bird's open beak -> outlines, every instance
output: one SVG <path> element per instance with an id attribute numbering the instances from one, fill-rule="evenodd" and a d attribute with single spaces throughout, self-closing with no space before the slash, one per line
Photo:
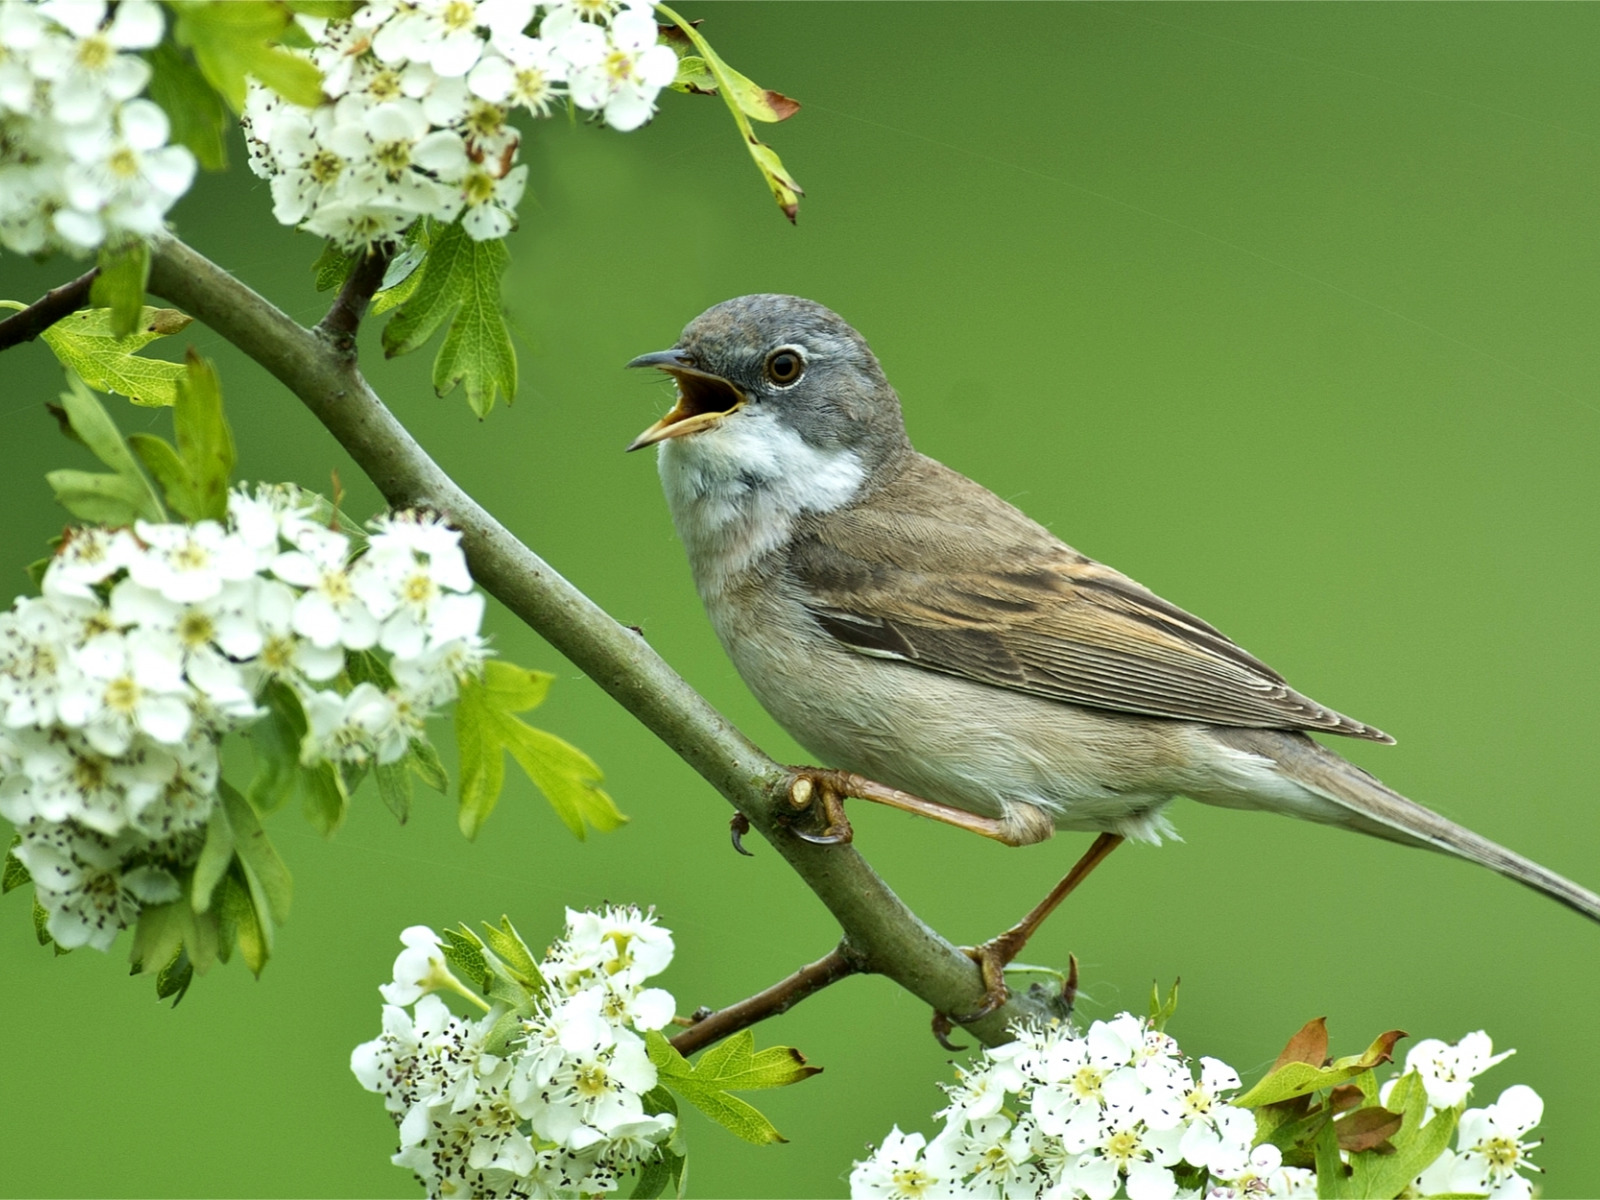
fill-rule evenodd
<path id="1" fill-rule="evenodd" d="M 699 370 L 692 365 L 686 353 L 679 350 L 667 350 L 639 356 L 627 364 L 628 368 L 654 367 L 672 376 L 678 385 L 677 401 L 673 409 L 660 420 L 636 437 L 625 449 L 631 451 L 672 438 L 688 435 L 711 427 L 746 403 L 747 397 L 742 390 L 724 378 Z"/>

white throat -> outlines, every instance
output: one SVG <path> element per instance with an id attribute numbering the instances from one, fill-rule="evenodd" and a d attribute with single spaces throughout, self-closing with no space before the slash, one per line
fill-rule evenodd
<path id="1" fill-rule="evenodd" d="M 699 591 L 707 601 L 723 592 L 736 575 L 788 539 L 797 517 L 806 512 L 829 512 L 851 501 L 865 480 L 866 472 L 859 455 L 847 450 L 822 450 L 811 446 L 769 409 L 744 408 L 711 428 L 660 444 L 658 465 L 671 516 L 689 555 Z"/>

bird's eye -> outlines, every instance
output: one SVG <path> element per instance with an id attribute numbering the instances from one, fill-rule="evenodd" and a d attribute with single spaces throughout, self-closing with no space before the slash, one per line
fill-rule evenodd
<path id="1" fill-rule="evenodd" d="M 765 365 L 765 372 L 769 380 L 780 386 L 787 386 L 796 382 L 804 371 L 804 359 L 798 350 L 788 347 L 782 347 L 768 355 Z"/>

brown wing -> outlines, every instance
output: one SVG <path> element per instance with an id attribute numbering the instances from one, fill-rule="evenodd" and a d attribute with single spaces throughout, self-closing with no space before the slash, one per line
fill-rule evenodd
<path id="1" fill-rule="evenodd" d="M 1388 735 L 1309 700 L 1212 626 L 1168 603 L 1122 574 L 1088 559 L 974 483 L 929 459 L 920 458 L 907 472 L 875 494 L 871 503 L 817 517 L 798 533 L 789 568 L 820 628 L 853 649 L 993 685 L 1090 707 L 1233 726 L 1326 731 L 1390 743 Z"/>

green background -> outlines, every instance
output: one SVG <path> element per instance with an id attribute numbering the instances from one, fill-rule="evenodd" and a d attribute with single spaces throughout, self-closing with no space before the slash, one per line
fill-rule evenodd
<path id="1" fill-rule="evenodd" d="M 667 94 L 655 124 L 631 136 L 547 120 L 525 146 L 532 173 L 505 293 L 521 347 L 522 395 L 481 423 L 426 384 L 431 351 L 369 368 L 376 386 L 449 471 L 551 562 L 650 642 L 775 757 L 804 758 L 740 685 L 702 616 L 646 455 L 619 450 L 669 404 L 665 384 L 620 371 L 713 302 L 747 291 L 792 291 L 827 302 L 866 333 L 901 393 L 917 445 L 1001 492 L 1071 541 L 1217 624 L 1316 698 L 1395 733 L 1400 746 L 1340 745 L 1406 793 L 1592 887 L 1600 883 L 1595 787 L 1600 400 L 1596 392 L 1600 6 L 982 6 L 690 6 L 730 62 L 806 105 L 768 137 L 809 191 L 794 229 L 771 206 L 718 101 Z M 24 892 L 0 900 L 0 1190 L 9 1195 L 411 1195 L 382 1106 L 348 1074 L 348 1050 L 377 1032 L 379 996 L 403 925 L 511 915 L 533 941 L 555 934 L 564 904 L 655 903 L 680 945 L 667 984 L 684 1010 L 738 1000 L 830 948 L 829 917 L 764 844 L 744 860 L 727 847 L 727 804 L 536 636 L 492 611 L 498 651 L 561 676 L 537 721 L 592 753 L 632 824 L 579 846 L 517 778 L 477 844 L 462 841 L 446 803 L 423 799 L 405 829 L 364 789 L 343 832 L 325 842 L 289 811 L 269 825 L 297 877 L 296 909 L 260 982 L 236 963 L 201 980 L 175 1012 L 123 968 L 126 943 L 56 961 L 34 944 Z M 1082 960 L 1086 1018 L 1142 1006 L 1153 980 L 1184 979 L 1174 1031 L 1185 1047 L 1257 1073 L 1304 1020 L 1325 1013 L 1340 1053 L 1393 1026 L 1449 1040 L 1481 1027 L 1519 1054 L 1484 1080 L 1479 1102 L 1522 1080 L 1546 1097 L 1546 1196 L 1600 1193 L 1599 931 L 1555 905 L 1475 867 L 1317 827 L 1179 802 L 1172 812 L 1186 842 L 1119 853 L 1028 948 L 1030 961 Z M 843 1194 L 849 1163 L 894 1123 L 930 1130 L 948 1068 L 919 1003 L 883 980 L 850 979 L 761 1030 L 827 1068 L 815 1081 L 760 1099 L 791 1143 L 757 1150 L 690 1118 L 692 1191 L 701 1196 Z M 1081 835 L 1018 851 L 858 804 L 856 844 L 917 911 L 953 940 L 991 936 L 1036 900 L 1087 841 Z M 63 520 L 39 474 L 86 460 L 42 411 L 59 378 L 38 344 L 0 359 L 0 555 L 13 582 Z M 322 311 L 308 268 L 318 244 L 270 223 L 267 189 L 237 164 L 230 177 L 204 179 L 173 214 L 178 231 L 305 322 Z M 197 325 L 190 339 L 220 363 L 246 476 L 324 486 L 336 468 L 364 514 L 377 496 L 291 396 Z M 29 300 L 77 268 L 0 258 L 0 295 Z M 125 428 L 166 429 L 167 416 L 117 405 Z"/>

